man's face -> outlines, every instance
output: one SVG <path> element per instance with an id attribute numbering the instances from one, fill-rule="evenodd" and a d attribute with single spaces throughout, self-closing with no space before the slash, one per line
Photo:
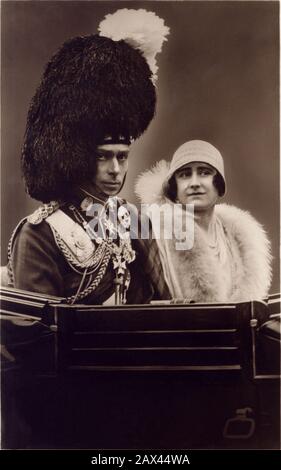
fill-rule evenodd
<path id="1" fill-rule="evenodd" d="M 87 190 L 95 196 L 105 199 L 110 196 L 114 196 L 119 193 L 128 169 L 128 162 L 129 146 L 125 144 L 105 144 L 97 147 L 96 160 L 96 173 L 92 179 L 83 184 L 83 188 Z"/>
<path id="2" fill-rule="evenodd" d="M 218 197 L 218 192 L 213 183 L 213 179 L 217 171 L 211 166 L 206 163 L 198 162 L 192 162 L 179 169 L 175 174 L 175 179 L 177 187 L 177 200 L 183 204 L 194 204 L 194 211 L 205 211 L 211 208 L 216 204 Z"/>

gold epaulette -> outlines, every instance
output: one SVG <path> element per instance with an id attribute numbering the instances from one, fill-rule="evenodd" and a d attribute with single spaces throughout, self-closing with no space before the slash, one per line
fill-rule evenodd
<path id="1" fill-rule="evenodd" d="M 27 221 L 33 225 L 37 225 L 39 224 L 50 215 L 56 211 L 59 207 L 59 203 L 56 201 L 50 201 L 49 203 L 45 204 L 44 204 L 35 210 L 32 214 L 27 217 Z"/>

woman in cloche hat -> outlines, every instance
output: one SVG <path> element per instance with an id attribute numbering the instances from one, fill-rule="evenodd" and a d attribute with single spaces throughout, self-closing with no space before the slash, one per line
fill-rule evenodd
<path id="1" fill-rule="evenodd" d="M 162 229 L 156 239 L 166 280 L 172 297 L 197 302 L 237 302 L 265 298 L 268 294 L 271 281 L 271 264 L 270 243 L 262 226 L 248 213 L 230 205 L 218 203 L 224 195 L 226 190 L 223 158 L 218 150 L 207 141 L 193 140 L 185 143 L 177 149 L 170 164 L 164 161 L 158 162 L 155 167 L 140 176 L 136 186 L 136 191 L 142 202 L 149 205 L 154 204 L 168 212 L 169 207 L 176 208 L 173 214 L 174 220 L 182 220 L 182 216 L 187 214 L 187 230 L 194 230 L 190 237 L 193 243 L 183 250 L 175 236 L 168 238 L 165 234 L 167 230 Z M 186 204 L 194 207 L 194 217 L 189 214 Z M 151 212 L 152 226 L 156 226 L 156 220 Z"/>

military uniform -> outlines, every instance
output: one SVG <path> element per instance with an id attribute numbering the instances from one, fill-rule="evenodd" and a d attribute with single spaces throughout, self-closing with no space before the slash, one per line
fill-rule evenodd
<path id="1" fill-rule="evenodd" d="M 115 294 L 118 266 L 116 270 L 117 261 L 112 250 L 107 246 L 105 241 L 96 241 L 91 239 L 79 219 L 75 218 L 76 214 L 80 215 L 85 214 L 77 200 L 60 205 L 56 203 L 45 204 L 17 226 L 11 240 L 9 252 L 9 265 L 13 286 L 24 290 L 62 297 L 70 303 L 102 304 Z M 134 239 L 129 241 L 131 249 L 127 262 L 122 259 L 120 289 L 125 289 L 124 302 L 129 303 L 147 303 L 153 298 L 166 298 L 168 290 L 164 280 L 155 240 L 146 240 Z M 115 198 L 120 206 L 126 202 L 119 198 Z M 88 222 L 90 218 L 84 215 L 84 219 Z"/>
<path id="2" fill-rule="evenodd" d="M 28 113 L 21 162 L 25 183 L 29 196 L 46 204 L 20 224 L 13 235 L 9 250 L 9 264 L 14 286 L 18 288 L 61 296 L 69 303 L 84 302 L 97 304 L 108 300 L 115 291 L 121 302 L 145 302 L 154 296 L 158 296 L 158 278 L 161 274 L 154 241 L 134 240 L 130 243 L 120 231 L 116 240 L 112 242 L 110 234 L 101 241 L 89 233 L 89 223 L 80 205 L 82 201 L 72 200 L 73 193 L 80 185 L 89 185 L 94 195 L 102 194 L 106 196 L 115 194 L 113 188 L 103 187 L 96 192 L 99 164 L 98 153 L 101 146 L 114 146 L 108 161 L 119 158 L 116 148 L 125 148 L 129 150 L 129 146 L 145 132 L 155 114 L 156 102 L 155 82 L 157 77 L 156 55 L 160 52 L 169 30 L 164 21 L 151 11 L 122 9 L 108 16 L 100 23 L 97 34 L 75 37 L 66 41 L 51 58 L 45 68 L 42 79 L 31 102 Z M 106 166 L 102 183 L 116 183 L 116 195 L 120 190 L 125 178 L 125 161 L 121 155 L 118 166 Z M 120 31 L 117 38 L 115 33 L 126 21 L 132 25 L 129 31 Z M 163 290 L 163 294 L 169 290 L 162 284 Z"/>

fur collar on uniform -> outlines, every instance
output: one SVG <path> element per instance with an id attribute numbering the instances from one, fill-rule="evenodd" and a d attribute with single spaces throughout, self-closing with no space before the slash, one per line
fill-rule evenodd
<path id="1" fill-rule="evenodd" d="M 169 268 L 170 282 L 166 279 L 173 296 L 181 295 L 197 302 L 209 302 L 226 301 L 235 302 L 261 299 L 267 297 L 271 282 L 271 264 L 270 243 L 262 226 L 248 212 L 227 204 L 220 204 L 215 206 L 215 213 L 222 225 L 227 238 L 230 244 L 232 256 L 231 272 L 232 280 L 231 297 L 224 298 L 224 286 L 223 273 L 215 261 L 206 241 L 203 231 L 195 224 L 195 240 L 192 250 L 184 251 L 178 251 L 175 247 L 175 240 L 163 241 L 158 242 L 160 250 L 165 244 Z M 142 203 L 149 204 L 155 203 L 160 205 L 169 202 L 163 195 L 162 185 L 169 170 L 169 164 L 164 161 L 160 161 L 151 169 L 139 176 L 136 186 L 136 192 Z M 173 279 L 177 279 L 177 288 L 172 285 Z"/>

